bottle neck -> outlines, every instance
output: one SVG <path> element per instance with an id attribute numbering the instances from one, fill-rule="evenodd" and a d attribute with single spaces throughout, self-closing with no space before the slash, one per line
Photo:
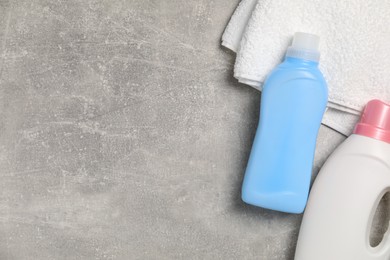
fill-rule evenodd
<path id="1" fill-rule="evenodd" d="M 318 63 L 320 59 L 320 53 L 318 50 L 312 49 L 297 48 L 297 47 L 290 46 L 287 50 L 286 55 L 286 57 L 290 57 L 295 58 L 307 60 L 311 61 L 316 62 Z"/>
<path id="2" fill-rule="evenodd" d="M 286 55 L 285 60 L 285 62 L 290 63 L 298 64 L 303 66 L 312 67 L 318 67 L 319 63 L 318 61 L 308 60 L 310 59 L 305 59 L 301 58 L 293 57 Z"/>

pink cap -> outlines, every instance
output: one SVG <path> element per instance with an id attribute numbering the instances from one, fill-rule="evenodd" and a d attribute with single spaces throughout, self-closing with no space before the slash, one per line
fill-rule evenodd
<path id="1" fill-rule="evenodd" d="M 390 105 L 387 104 L 379 100 L 370 100 L 367 104 L 364 110 L 359 123 L 356 126 L 354 130 L 354 134 L 362 135 L 386 142 L 390 144 Z"/>

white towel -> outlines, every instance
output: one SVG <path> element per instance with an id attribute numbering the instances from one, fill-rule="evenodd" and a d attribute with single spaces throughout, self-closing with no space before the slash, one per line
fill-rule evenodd
<path id="1" fill-rule="evenodd" d="M 226 28 L 222 37 L 222 45 L 232 50 L 232 51 L 237 52 L 240 46 L 243 35 L 253 11 L 258 1 L 259 0 L 242 0 L 231 18 Z"/>
<path id="2" fill-rule="evenodd" d="M 246 11 L 250 18 L 244 31 L 240 26 L 240 34 L 235 34 L 227 30 L 224 36 L 224 42 L 229 42 L 229 35 L 243 35 L 238 51 L 235 67 L 235 76 L 239 81 L 260 89 L 265 77 L 282 59 L 294 33 L 300 31 L 317 34 L 321 37 L 320 49 L 322 54 L 320 63 L 320 67 L 328 83 L 329 91 L 329 108 L 324 118 L 323 123 L 346 135 L 350 134 L 361 110 L 369 100 L 376 98 L 390 102 L 390 0 L 369 1 L 365 0 L 350 0 L 346 1 L 332 0 L 325 1 L 321 0 L 258 0 L 254 9 L 250 8 L 251 0 L 243 0 L 240 6 L 247 6 Z M 233 17 L 227 29 L 235 27 L 236 22 Z M 240 16 L 245 17 L 240 10 Z"/>

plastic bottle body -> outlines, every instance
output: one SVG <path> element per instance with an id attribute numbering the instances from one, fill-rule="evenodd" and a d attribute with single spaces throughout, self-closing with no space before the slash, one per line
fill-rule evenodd
<path id="1" fill-rule="evenodd" d="M 379 246 L 372 248 L 369 243 L 369 235 L 374 214 L 380 200 L 386 192 L 390 191 L 390 144 L 372 138 L 359 135 L 351 135 L 330 157 L 321 170 L 313 186 L 303 220 L 300 232 L 295 256 L 295 260 L 369 260 L 390 259 L 390 243 L 388 232 Z"/>
<path id="2" fill-rule="evenodd" d="M 287 57 L 285 61 L 276 68 L 267 79 L 263 88 L 259 125 L 252 148 L 244 179 L 242 190 L 242 199 L 249 204 L 275 210 L 293 213 L 301 213 L 304 209 L 306 204 L 310 182 L 317 134 L 326 108 L 327 100 L 327 89 L 325 81 L 318 67 L 318 63 L 301 59 Z"/>

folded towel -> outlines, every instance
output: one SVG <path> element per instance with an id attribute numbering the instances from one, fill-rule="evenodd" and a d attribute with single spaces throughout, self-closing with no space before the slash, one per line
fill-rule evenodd
<path id="1" fill-rule="evenodd" d="M 230 49 L 235 52 L 237 52 L 240 46 L 243 35 L 253 11 L 258 1 L 259 0 L 242 0 L 232 16 L 230 21 L 227 26 L 222 37 L 222 45 Z"/>
<path id="2" fill-rule="evenodd" d="M 328 83 L 329 91 L 329 108 L 324 118 L 323 123 L 346 135 L 350 134 L 361 110 L 368 101 L 375 98 L 390 101 L 390 75 L 388 71 L 390 67 L 390 0 L 369 1 L 365 0 L 351 0 L 347 1 L 331 0 L 324 1 L 320 0 L 258 0 L 256 6 L 252 8 L 250 0 L 243 0 L 240 6 L 229 23 L 228 28 L 239 28 L 237 34 L 231 32 L 224 34 L 224 42 L 231 42 L 229 35 L 239 35 L 242 39 L 238 50 L 235 68 L 235 76 L 239 81 L 259 89 L 266 76 L 282 59 L 294 33 L 300 31 L 321 35 L 321 51 L 322 55 L 320 66 Z M 242 17 L 250 16 L 245 29 L 233 18 L 238 14 Z M 246 16 L 242 13 L 245 8 Z"/>

